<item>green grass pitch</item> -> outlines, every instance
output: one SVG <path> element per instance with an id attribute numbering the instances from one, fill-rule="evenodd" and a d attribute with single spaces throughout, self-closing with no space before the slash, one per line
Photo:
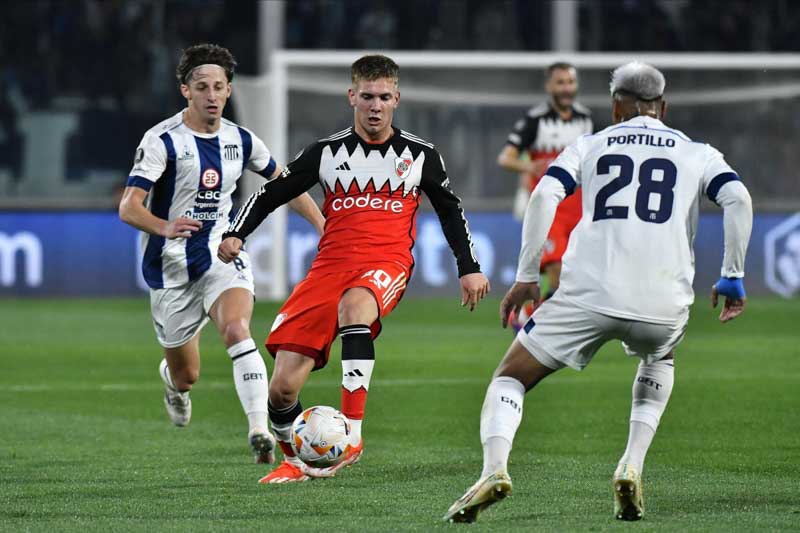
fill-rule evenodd
<path id="1" fill-rule="evenodd" d="M 157 367 L 160 357 L 145 300 L 2 300 L 0 308 L 0 531 L 236 530 L 313 531 L 584 531 L 787 530 L 800 528 L 800 311 L 798 301 L 752 300 L 744 317 L 722 326 L 704 300 L 694 307 L 688 333 L 676 356 L 676 386 L 645 467 L 645 520 L 633 524 L 613 520 L 609 479 L 626 440 L 631 384 L 637 362 L 625 357 L 617 343 L 607 345 L 584 373 L 564 370 L 546 380 L 526 398 L 524 418 L 510 462 L 515 494 L 483 514 L 473 526 L 441 523 L 441 515 L 481 471 L 478 418 L 485 387 L 512 334 L 499 328 L 496 299 L 485 301 L 474 314 L 463 309 L 453 300 L 405 300 L 387 321 L 376 345 L 377 362 L 367 407 L 365 453 L 360 464 L 330 479 L 289 486 L 261 486 L 256 482 L 268 470 L 252 463 L 246 443 L 246 423 L 233 388 L 230 363 L 212 327 L 204 331 L 202 376 L 193 393 L 194 417 L 188 428 L 172 428 L 163 410 Z M 339 407 L 339 344 L 327 369 L 313 374 L 302 396 L 303 405 L 326 404 Z M 277 307 L 260 303 L 252 326 L 260 343 Z"/>

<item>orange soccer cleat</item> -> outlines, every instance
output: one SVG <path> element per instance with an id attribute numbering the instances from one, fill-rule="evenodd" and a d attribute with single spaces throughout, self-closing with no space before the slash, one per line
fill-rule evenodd
<path id="1" fill-rule="evenodd" d="M 275 484 L 308 481 L 310 477 L 304 473 L 300 466 L 298 466 L 286 460 L 285 460 L 267 475 L 259 480 L 259 483 L 266 484 Z"/>
<path id="2" fill-rule="evenodd" d="M 341 469 L 356 464 L 360 459 L 363 453 L 363 440 L 362 438 L 356 446 L 349 445 L 345 451 L 345 457 L 341 462 L 334 466 L 324 469 L 325 472 L 332 476 Z"/>

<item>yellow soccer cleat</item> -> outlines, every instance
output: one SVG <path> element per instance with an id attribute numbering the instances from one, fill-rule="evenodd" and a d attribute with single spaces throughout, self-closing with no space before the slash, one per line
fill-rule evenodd
<path id="1" fill-rule="evenodd" d="M 636 470 L 629 465 L 625 464 L 620 464 L 615 471 L 612 483 L 612 487 L 614 495 L 614 515 L 617 519 L 629 521 L 634 521 L 642 519 L 644 510 L 643 505 L 643 494 L 642 483 L 640 475 Z"/>
<path id="2" fill-rule="evenodd" d="M 512 483 L 508 474 L 503 470 L 481 478 L 459 499 L 450 507 L 444 517 L 444 521 L 463 523 L 471 523 L 475 521 L 479 513 L 486 508 L 510 495 L 512 491 Z"/>

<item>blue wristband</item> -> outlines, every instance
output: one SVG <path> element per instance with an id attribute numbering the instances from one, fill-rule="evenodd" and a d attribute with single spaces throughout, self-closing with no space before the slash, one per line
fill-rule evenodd
<path id="1" fill-rule="evenodd" d="M 731 299 L 743 299 L 746 295 L 742 278 L 720 278 L 720 279 L 715 286 L 719 294 Z"/>

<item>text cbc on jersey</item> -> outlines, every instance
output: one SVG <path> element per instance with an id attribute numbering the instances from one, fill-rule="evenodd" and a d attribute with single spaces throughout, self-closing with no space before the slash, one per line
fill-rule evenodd
<path id="1" fill-rule="evenodd" d="M 396 213 L 402 212 L 403 208 L 403 204 L 400 200 L 384 199 L 373 197 L 368 192 L 366 195 L 355 197 L 337 198 L 332 201 L 331 206 L 333 211 L 339 211 L 357 208 L 361 209 L 368 208 L 379 210 L 390 211 Z"/>

